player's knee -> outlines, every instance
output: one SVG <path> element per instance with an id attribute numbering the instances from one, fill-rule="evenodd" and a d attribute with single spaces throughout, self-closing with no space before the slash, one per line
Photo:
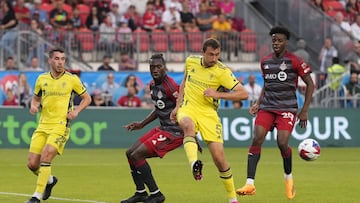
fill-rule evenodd
<path id="1" fill-rule="evenodd" d="M 38 170 L 39 166 L 38 164 L 32 162 L 28 162 L 27 166 L 30 170 L 34 172 Z"/>

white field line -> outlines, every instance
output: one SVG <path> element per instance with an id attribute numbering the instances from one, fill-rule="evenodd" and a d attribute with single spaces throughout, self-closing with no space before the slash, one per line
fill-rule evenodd
<path id="1" fill-rule="evenodd" d="M 74 199 L 67 198 L 55 197 L 54 198 L 53 196 L 49 198 L 51 199 L 63 201 L 70 202 L 82 202 L 86 203 L 84 202 L 91 203 L 107 203 L 107 202 L 91 200 Z M 0 192 L 0 195 L 13 196 L 18 196 L 31 197 L 31 195 L 27 194 L 16 193 L 6 192 Z"/>

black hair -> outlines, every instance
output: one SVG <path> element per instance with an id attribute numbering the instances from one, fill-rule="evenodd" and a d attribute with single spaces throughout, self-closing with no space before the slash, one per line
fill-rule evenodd
<path id="1" fill-rule="evenodd" d="M 270 30 L 269 35 L 272 36 L 274 34 L 284 34 L 286 37 L 288 41 L 290 38 L 290 33 L 288 29 L 284 27 L 276 26 L 278 27 L 274 27 Z"/>
<path id="2" fill-rule="evenodd" d="M 55 51 L 56 52 L 65 53 L 65 50 L 63 48 L 59 47 L 56 47 L 52 48 L 49 52 L 49 58 L 52 58 Z"/>
<path id="3" fill-rule="evenodd" d="M 166 63 L 162 53 L 158 54 L 153 54 L 150 58 L 149 62 L 150 62 L 155 59 L 157 59 L 161 60 L 161 61 L 164 66 L 165 67 L 166 67 Z"/>

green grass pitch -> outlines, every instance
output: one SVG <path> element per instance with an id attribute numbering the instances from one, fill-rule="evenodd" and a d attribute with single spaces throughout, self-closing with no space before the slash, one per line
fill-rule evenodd
<path id="1" fill-rule="evenodd" d="M 323 203 L 360 202 L 360 148 L 322 148 L 321 155 L 318 160 L 311 162 L 302 161 L 297 154 L 296 148 L 293 146 L 293 173 L 297 194 L 294 200 L 286 200 L 282 166 L 280 154 L 277 148 L 263 148 L 261 159 L 258 166 L 256 181 L 257 194 L 254 196 L 238 197 L 239 203 L 277 203 L 288 202 L 301 203 L 310 202 Z M 131 178 L 127 161 L 125 157 L 125 149 L 65 149 L 63 156 L 57 157 L 53 163 L 52 171 L 59 179 L 58 185 L 54 188 L 52 197 L 45 202 L 52 203 L 77 202 L 115 203 L 134 194 L 134 186 Z M 199 157 L 204 163 L 203 171 L 204 179 L 199 182 L 194 181 L 184 152 L 182 148 L 169 153 L 164 159 L 154 158 L 149 160 L 155 178 L 159 187 L 166 197 L 166 203 L 228 203 L 225 191 L 218 177 L 218 173 L 206 148 Z M 35 189 L 36 177 L 26 168 L 27 154 L 27 149 L 0 149 L 0 202 L 23 202 L 29 198 Z M 226 156 L 232 167 L 236 189 L 244 184 L 246 177 L 247 148 L 226 148 Z"/>

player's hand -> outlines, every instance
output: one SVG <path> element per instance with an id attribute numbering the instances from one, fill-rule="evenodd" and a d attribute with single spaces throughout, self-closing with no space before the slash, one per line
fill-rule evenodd
<path id="1" fill-rule="evenodd" d="M 175 107 L 170 114 L 170 119 L 172 123 L 176 123 L 177 121 L 176 114 L 177 116 L 178 107 Z"/>
<path id="2" fill-rule="evenodd" d="M 203 95 L 207 97 L 210 97 L 215 99 L 219 99 L 218 92 L 215 90 L 211 88 L 206 88 L 208 89 L 204 90 Z"/>
<path id="3" fill-rule="evenodd" d="M 76 111 L 70 111 L 69 113 L 68 111 L 67 118 L 71 120 L 75 119 L 78 115 L 78 112 Z"/>
<path id="4" fill-rule="evenodd" d="M 35 106 L 31 106 L 29 112 L 31 113 L 29 114 L 35 115 L 39 110 L 39 108 Z"/>
<path id="5" fill-rule="evenodd" d="M 140 122 L 134 122 L 127 125 L 124 125 L 123 128 L 125 128 L 130 131 L 142 129 L 143 127 Z"/>
<path id="6" fill-rule="evenodd" d="M 299 124 L 301 128 L 305 128 L 307 127 L 308 113 L 306 112 L 301 111 L 298 115 Z"/>
<path id="7" fill-rule="evenodd" d="M 249 109 L 249 113 L 253 116 L 255 116 L 257 114 L 259 106 L 257 103 L 254 103 Z"/>

